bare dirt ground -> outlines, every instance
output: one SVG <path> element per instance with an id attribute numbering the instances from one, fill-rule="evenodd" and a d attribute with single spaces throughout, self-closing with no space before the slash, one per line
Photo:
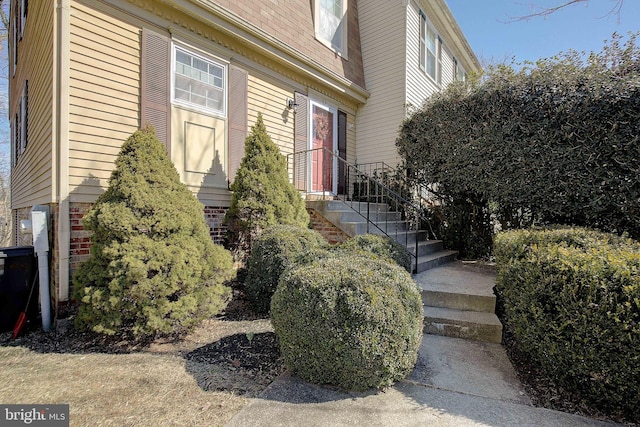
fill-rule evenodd
<path id="1" fill-rule="evenodd" d="M 145 342 L 135 342 L 123 336 L 106 338 L 96 334 L 76 331 L 72 325 L 73 313 L 58 322 L 56 331 L 45 335 L 34 325 L 22 336 L 14 341 L 10 332 L 0 334 L 0 401 L 4 404 L 44 404 L 65 403 L 70 405 L 70 417 L 72 426 L 203 426 L 221 426 L 232 418 L 251 398 L 256 396 L 284 370 L 276 338 L 269 320 L 255 315 L 239 290 L 235 288 L 233 300 L 221 315 L 206 321 L 190 334 L 182 337 L 166 337 Z"/>

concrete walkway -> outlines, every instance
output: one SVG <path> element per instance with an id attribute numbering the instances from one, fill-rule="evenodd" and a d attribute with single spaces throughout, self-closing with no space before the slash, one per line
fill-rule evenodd
<path id="1" fill-rule="evenodd" d="M 614 424 L 531 406 L 501 344 L 480 342 L 432 335 L 424 335 L 416 367 L 409 377 L 384 392 L 347 393 L 331 388 L 309 384 L 286 373 L 271 384 L 258 398 L 254 399 L 226 425 L 230 426 L 463 426 L 616 426 Z"/>

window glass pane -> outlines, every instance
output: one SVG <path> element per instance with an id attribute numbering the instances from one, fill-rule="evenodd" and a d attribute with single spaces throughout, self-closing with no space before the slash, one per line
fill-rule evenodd
<path id="1" fill-rule="evenodd" d="M 426 70 L 429 75 L 433 78 L 435 78 L 436 74 L 436 59 L 435 55 L 431 52 L 427 52 L 427 61 Z"/>
<path id="2" fill-rule="evenodd" d="M 200 57 L 191 54 L 179 48 L 176 48 L 174 70 L 174 100 L 211 110 L 219 113 L 224 111 L 224 94 L 225 89 L 224 74 L 224 67 Z"/>
<path id="3" fill-rule="evenodd" d="M 343 36 L 343 0 L 321 0 L 320 3 L 318 31 L 321 38 L 331 43 L 332 46 L 339 50 L 342 50 L 344 45 Z"/>

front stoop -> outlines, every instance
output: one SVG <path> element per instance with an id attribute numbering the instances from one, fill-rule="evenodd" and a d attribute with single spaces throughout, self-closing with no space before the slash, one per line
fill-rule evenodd
<path id="1" fill-rule="evenodd" d="M 495 272 L 489 269 L 475 265 L 461 262 L 455 262 L 417 274 L 413 277 L 422 289 L 422 297 L 424 308 L 424 332 L 430 334 L 469 339 L 488 342 L 500 343 L 502 339 L 502 326 L 495 313 L 496 298 L 492 291 L 495 283 Z"/>
<path id="2" fill-rule="evenodd" d="M 380 234 L 384 232 L 409 249 L 410 253 L 418 252 L 416 271 L 419 273 L 432 268 L 454 261 L 458 252 L 445 250 L 441 240 L 428 240 L 426 231 L 417 232 L 418 241 L 416 245 L 416 232 L 407 232 L 405 222 L 401 221 L 399 212 L 388 212 L 388 205 L 383 203 L 345 202 L 338 200 L 306 200 L 306 207 L 312 209 L 350 237 L 365 233 Z M 365 215 L 368 215 L 377 226 L 367 223 Z"/>

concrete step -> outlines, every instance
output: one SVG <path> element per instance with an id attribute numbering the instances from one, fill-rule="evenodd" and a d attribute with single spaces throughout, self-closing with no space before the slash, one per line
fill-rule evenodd
<path id="1" fill-rule="evenodd" d="M 443 241 L 439 240 L 423 240 L 418 242 L 418 256 L 429 255 L 444 250 Z M 416 250 L 416 246 L 414 242 L 414 244 L 408 246 L 409 253 L 415 254 Z"/>
<path id="2" fill-rule="evenodd" d="M 452 262 L 454 262 L 459 252 L 455 251 L 444 250 L 438 252 L 420 256 L 417 261 L 418 265 L 416 269 L 417 273 L 421 273 Z"/>
<path id="3" fill-rule="evenodd" d="M 362 213 L 346 208 L 346 210 L 332 210 L 326 212 L 327 219 L 334 218 L 338 219 L 343 222 L 366 222 L 366 212 Z M 369 217 L 372 221 L 377 223 L 394 222 L 401 220 L 401 213 L 397 212 L 381 211 L 377 211 L 369 213 Z"/>
<path id="4" fill-rule="evenodd" d="M 404 245 L 408 248 L 415 247 L 416 235 L 418 239 L 418 243 L 422 241 L 427 241 L 429 235 L 428 231 L 424 230 L 419 230 L 417 231 L 400 231 L 389 234 L 391 238 Z M 372 234 L 383 234 L 379 231 L 372 230 Z"/>
<path id="5" fill-rule="evenodd" d="M 333 200 L 307 200 L 305 205 L 320 212 L 340 210 L 354 210 L 358 212 L 366 213 L 368 209 L 369 213 L 377 212 L 386 212 L 389 208 L 388 204 L 384 203 L 371 203 L 351 201 Z"/>
<path id="6" fill-rule="evenodd" d="M 341 222 L 342 226 L 354 232 L 354 235 L 370 233 L 371 234 L 386 234 L 392 237 L 400 233 L 403 237 L 406 233 L 407 225 L 406 221 L 393 221 L 375 222 L 375 224 L 369 224 L 363 220 L 364 221 L 350 222 Z"/>
<path id="7" fill-rule="evenodd" d="M 434 268 L 415 276 L 416 281 L 422 289 L 422 298 L 424 306 L 429 306 L 471 311 L 480 311 L 490 313 L 495 313 L 496 298 L 493 290 L 495 275 L 488 271 L 467 266 L 462 263 L 455 263 L 442 268 Z"/>
<path id="8" fill-rule="evenodd" d="M 457 310 L 437 307 L 424 307 L 424 333 L 452 337 L 489 342 L 500 343 L 502 339 L 502 326 L 499 320 L 495 314 L 483 312 Z"/>

